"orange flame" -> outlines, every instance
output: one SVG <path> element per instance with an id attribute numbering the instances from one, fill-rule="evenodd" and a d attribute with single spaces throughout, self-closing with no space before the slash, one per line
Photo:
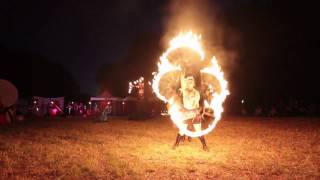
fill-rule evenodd
<path id="1" fill-rule="evenodd" d="M 163 101 L 169 104 L 168 112 L 172 120 L 177 127 L 187 135 L 193 137 L 198 137 L 207 134 L 213 130 L 220 119 L 223 111 L 223 103 L 229 93 L 227 85 L 227 81 L 224 79 L 224 75 L 215 57 L 213 57 L 209 66 L 202 69 L 200 73 L 205 73 L 214 76 L 218 80 L 220 87 L 221 91 L 212 93 L 213 98 L 210 102 L 206 101 L 204 103 L 205 108 L 209 108 L 213 109 L 214 113 L 214 121 L 205 129 L 201 131 L 197 132 L 193 132 L 186 129 L 182 126 L 184 120 L 189 119 L 195 117 L 196 114 L 192 112 L 187 113 L 181 110 L 180 106 L 175 102 L 173 96 L 169 99 L 160 94 L 159 84 L 162 77 L 167 73 L 175 71 L 181 71 L 181 67 L 179 65 L 175 65 L 169 62 L 168 57 L 169 54 L 179 48 L 185 47 L 190 48 L 199 54 L 203 61 L 205 57 L 205 54 L 203 50 L 200 42 L 201 36 L 197 36 L 190 31 L 186 33 L 181 33 L 170 41 L 170 46 L 163 54 L 160 58 L 160 62 L 158 64 L 158 72 L 154 74 L 154 77 L 152 85 L 153 90 L 157 97 Z"/>

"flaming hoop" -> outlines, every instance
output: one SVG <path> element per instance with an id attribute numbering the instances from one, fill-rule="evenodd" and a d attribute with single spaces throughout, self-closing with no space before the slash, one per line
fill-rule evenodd
<path id="1" fill-rule="evenodd" d="M 223 103 L 229 93 L 227 83 L 215 57 L 212 58 L 209 64 L 205 67 L 200 68 L 201 82 L 205 84 L 210 93 L 209 94 L 210 98 L 204 99 L 203 110 L 213 110 L 212 121 L 208 124 L 207 128 L 194 132 L 189 130 L 183 125 L 186 119 L 195 118 L 196 114 L 193 112 L 184 111 L 182 106 L 178 99 L 175 91 L 177 80 L 177 75 L 183 72 L 186 64 L 192 64 L 191 67 L 195 64 L 203 62 L 205 58 L 205 54 L 200 42 L 201 37 L 190 32 L 180 34 L 171 40 L 169 48 L 163 53 L 158 64 L 158 72 L 154 74 L 154 77 L 152 85 L 153 90 L 158 98 L 167 103 L 168 103 L 168 112 L 174 124 L 185 134 L 191 137 L 198 137 L 206 134 L 212 131 L 221 118 L 221 114 L 223 111 Z M 182 55 L 178 53 L 178 56 L 174 54 L 181 51 L 185 53 Z M 195 57 L 195 53 L 199 58 L 190 58 L 191 56 Z M 201 59 L 198 63 L 195 59 Z"/>

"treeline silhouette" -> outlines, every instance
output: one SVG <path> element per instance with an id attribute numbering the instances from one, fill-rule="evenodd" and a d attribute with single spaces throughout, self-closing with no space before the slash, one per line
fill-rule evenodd
<path id="1" fill-rule="evenodd" d="M 10 51 L 4 48 L 0 48 L 0 78 L 6 79 L 12 82 L 17 88 L 19 92 L 20 97 L 41 96 L 51 97 L 64 96 L 73 96 L 80 93 L 80 91 L 78 82 L 74 78 L 74 77 L 59 64 L 48 60 L 45 57 L 38 54 L 34 54 L 25 52 Z"/>
<path id="2" fill-rule="evenodd" d="M 162 52 L 160 46 L 159 42 L 161 37 L 161 33 L 153 33 L 143 32 L 135 37 L 130 44 L 128 50 L 123 58 L 118 60 L 116 63 L 106 63 L 100 67 L 97 73 L 96 79 L 99 86 L 101 90 L 107 89 L 113 96 L 118 96 L 123 97 L 127 96 L 128 92 L 128 82 L 138 79 L 141 76 L 148 80 L 152 80 L 152 72 L 156 71 L 157 63 Z M 151 93 L 151 91 L 147 91 L 147 93 Z"/>

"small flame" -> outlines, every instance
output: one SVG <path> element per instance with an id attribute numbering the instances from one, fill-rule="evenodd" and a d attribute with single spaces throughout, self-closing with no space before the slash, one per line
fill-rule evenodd
<path id="1" fill-rule="evenodd" d="M 139 88 L 137 89 L 143 88 L 144 82 L 144 77 L 141 76 L 139 79 L 132 82 L 130 82 L 128 83 L 129 87 L 128 90 L 128 94 L 131 94 L 134 87 L 135 88 Z"/>

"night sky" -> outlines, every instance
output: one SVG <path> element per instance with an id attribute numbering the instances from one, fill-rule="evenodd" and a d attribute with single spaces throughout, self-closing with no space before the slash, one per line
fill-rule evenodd
<path id="1" fill-rule="evenodd" d="M 10 49 L 17 49 L 42 54 L 50 60 L 60 63 L 70 71 L 79 82 L 82 91 L 91 93 L 95 93 L 97 88 L 95 78 L 98 66 L 106 62 L 115 61 L 119 59 L 126 53 L 127 45 L 136 33 L 141 30 L 154 31 L 161 31 L 161 3 L 148 3 L 148 1 L 117 1 L 113 2 L 105 1 L 98 1 L 94 2 L 88 1 L 58 1 L 49 2 L 45 1 L 9 1 L 1 5 L 1 15 L 7 26 L 1 29 L 1 45 Z"/>
<path id="2" fill-rule="evenodd" d="M 81 93 L 97 94 L 98 88 L 96 78 L 98 69 L 106 63 L 119 63 L 129 55 L 136 38 L 145 33 L 159 35 L 160 39 L 165 33 L 165 21 L 170 18 L 169 5 L 172 1 L 129 0 L 125 1 L 64 1 L 60 0 L 52 1 L 13 1 L 2 1 L 0 5 L 1 28 L 0 33 L 0 47 L 10 51 L 35 53 L 43 56 L 50 61 L 61 65 L 79 82 Z M 224 49 L 232 51 L 235 55 L 226 60 L 225 65 L 231 88 L 237 97 L 246 96 L 255 93 L 259 96 L 272 90 L 280 92 L 272 94 L 276 97 L 286 95 L 288 91 L 288 96 L 317 96 L 318 89 L 319 45 L 316 10 L 312 4 L 285 2 L 266 0 L 255 1 L 251 0 L 231 0 L 229 1 L 206 1 L 208 7 L 218 12 L 213 12 L 221 24 L 231 30 L 234 34 L 225 35 L 221 45 Z M 307 90 L 310 90 L 309 95 L 304 95 Z M 231 39 L 231 35 L 237 37 Z M 153 42 L 158 45 L 162 43 Z"/>

